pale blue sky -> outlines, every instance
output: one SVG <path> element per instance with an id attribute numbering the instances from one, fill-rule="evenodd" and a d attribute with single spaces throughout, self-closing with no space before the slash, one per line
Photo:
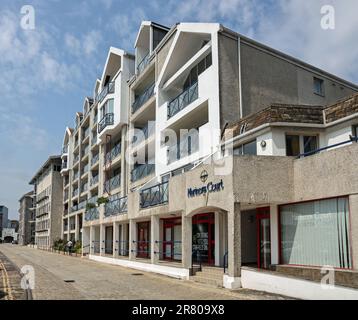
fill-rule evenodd
<path id="1" fill-rule="evenodd" d="M 18 218 L 18 199 L 32 187 L 27 184 L 38 168 L 49 156 L 60 152 L 65 127 L 73 125 L 75 112 L 81 110 L 84 97 L 91 94 L 96 79 L 101 73 L 110 45 L 132 51 L 135 37 L 142 20 L 151 20 L 170 26 L 179 21 L 192 22 L 219 22 L 234 30 L 343 77 L 353 82 L 358 83 L 358 47 L 356 39 L 358 32 L 357 5 L 355 0 L 314 0 L 310 1 L 292 0 L 204 0 L 127 1 L 117 0 L 35 0 L 31 1 L 1 0 L 0 11 L 0 204 L 8 206 L 12 218 Z M 320 26 L 321 15 L 320 10 L 324 4 L 332 4 L 336 11 L 336 30 L 324 31 Z M 20 25 L 21 17 L 20 9 L 24 5 L 31 5 L 35 8 L 36 25 L 35 30 L 23 30 Z"/>

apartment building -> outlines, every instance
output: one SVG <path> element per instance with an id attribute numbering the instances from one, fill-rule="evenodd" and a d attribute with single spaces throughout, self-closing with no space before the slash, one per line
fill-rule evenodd
<path id="1" fill-rule="evenodd" d="M 98 185 L 83 199 L 82 247 L 90 252 L 90 259 L 183 278 L 189 278 L 230 288 L 245 287 L 271 290 L 273 280 L 266 269 L 283 275 L 293 271 L 297 277 L 304 268 L 294 269 L 292 265 L 304 266 L 317 272 L 312 266 L 330 265 L 335 268 L 354 270 L 358 251 L 356 205 L 357 184 L 353 175 L 354 159 L 357 154 L 357 86 L 324 71 L 256 42 L 215 23 L 178 23 L 170 29 L 152 22 L 141 23 L 135 43 L 135 56 L 131 57 L 126 80 L 115 96 L 111 79 L 125 58 L 111 58 L 111 51 L 123 52 L 112 47 L 101 79 L 97 80 L 90 113 L 100 115 L 92 130 L 98 135 L 99 164 L 90 171 L 98 170 Z M 321 237 L 327 245 L 324 249 L 311 235 Z M 342 285 L 347 285 L 346 274 L 342 274 Z M 339 221 L 333 234 L 333 221 Z M 351 295 L 350 288 L 343 292 Z"/>
<path id="2" fill-rule="evenodd" d="M 2 205 L 0 207 L 0 237 L 2 237 L 2 230 L 5 228 L 7 228 L 8 218 L 8 208 L 6 206 Z"/>
<path id="3" fill-rule="evenodd" d="M 101 78 L 96 80 L 93 97 L 85 99 L 82 113 L 76 113 L 75 125 L 74 129 L 67 128 L 64 136 L 62 157 L 62 171 L 64 192 L 63 205 L 63 228 L 62 232 L 64 239 L 75 241 L 82 240 L 82 228 L 83 220 L 87 221 L 95 219 L 104 214 L 103 209 L 94 206 L 99 198 L 108 197 L 121 197 L 125 192 L 126 180 L 125 176 L 126 170 L 124 163 L 125 137 L 128 124 L 128 111 L 126 107 L 129 102 L 127 81 L 134 73 L 134 56 L 116 48 L 111 47 L 109 52 Z"/>
<path id="4" fill-rule="evenodd" d="M 30 191 L 22 196 L 19 201 L 19 232 L 18 230 L 19 238 L 19 244 L 22 245 L 35 244 L 35 229 L 36 217 L 34 207 L 34 192 Z"/>
<path id="5" fill-rule="evenodd" d="M 35 245 L 41 249 L 49 249 L 53 244 L 54 240 L 61 237 L 62 216 L 63 212 L 62 208 L 63 196 L 63 188 L 62 177 L 60 173 L 61 169 L 61 156 L 50 156 L 44 164 L 40 168 L 31 180 L 29 184 L 34 186 L 33 197 L 35 213 L 35 219 L 36 223 L 35 228 Z"/>

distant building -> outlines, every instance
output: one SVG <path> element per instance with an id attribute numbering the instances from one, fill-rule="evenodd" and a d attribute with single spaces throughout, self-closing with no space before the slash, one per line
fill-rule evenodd
<path id="1" fill-rule="evenodd" d="M 7 227 L 8 215 L 8 208 L 6 206 L 0 205 L 0 238 L 2 238 L 2 230 Z"/>
<path id="2" fill-rule="evenodd" d="M 35 232 L 35 243 L 38 248 L 46 249 L 52 246 L 54 240 L 61 237 L 62 207 L 63 196 L 62 179 L 60 174 L 61 168 L 61 156 L 50 156 L 35 175 L 29 183 L 34 186 L 35 206 L 36 223 Z"/>
<path id="3" fill-rule="evenodd" d="M 8 220 L 7 228 L 14 229 L 15 229 L 15 232 L 18 232 L 19 228 L 19 221 L 17 220 Z"/>
<path id="4" fill-rule="evenodd" d="M 23 195 L 19 201 L 20 205 L 19 212 L 19 245 L 35 244 L 35 217 L 34 196 L 34 192 L 32 191 Z"/>
<path id="5" fill-rule="evenodd" d="M 0 238 L 2 242 L 7 243 L 11 243 L 15 241 L 16 243 L 18 240 L 18 232 L 17 234 L 14 228 L 3 228 L 2 237 Z"/>

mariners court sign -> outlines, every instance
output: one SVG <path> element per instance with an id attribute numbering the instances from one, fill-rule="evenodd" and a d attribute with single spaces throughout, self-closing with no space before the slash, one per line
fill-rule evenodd
<path id="1" fill-rule="evenodd" d="M 221 178 L 220 182 L 215 182 L 217 183 L 211 182 L 213 181 L 207 183 L 206 185 L 200 187 L 190 188 L 187 189 L 187 196 L 190 198 L 210 193 L 222 191 L 224 188 L 223 180 Z M 201 181 L 205 183 L 208 178 L 208 174 L 205 170 L 201 173 L 200 177 Z"/>

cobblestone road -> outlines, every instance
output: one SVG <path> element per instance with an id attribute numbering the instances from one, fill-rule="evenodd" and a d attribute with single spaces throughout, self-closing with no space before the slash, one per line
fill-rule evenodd
<path id="1" fill-rule="evenodd" d="M 243 299 L 247 300 L 264 299 L 284 299 L 281 297 L 248 290 L 240 290 L 233 292 L 225 289 L 213 288 L 188 281 L 184 281 L 144 272 L 139 272 L 135 270 L 91 261 L 85 258 L 76 258 L 38 250 L 31 248 L 4 244 L 0 246 L 0 251 L 7 257 L 19 268 L 25 265 L 32 265 L 35 271 L 35 288 L 32 292 L 33 299 L 69 300 L 88 299 L 168 299 L 172 300 L 187 299 L 225 299 Z M 133 275 L 139 273 L 143 275 Z"/>

